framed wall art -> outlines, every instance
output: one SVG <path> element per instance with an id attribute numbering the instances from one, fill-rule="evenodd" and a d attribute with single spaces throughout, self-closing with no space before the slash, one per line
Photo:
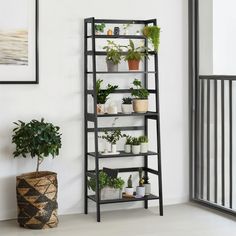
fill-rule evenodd
<path id="1" fill-rule="evenodd" d="M 0 0 L 0 84 L 39 84 L 38 63 L 38 0 Z"/>

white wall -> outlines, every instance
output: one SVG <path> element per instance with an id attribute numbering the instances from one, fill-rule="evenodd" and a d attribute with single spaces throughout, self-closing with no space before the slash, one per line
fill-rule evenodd
<path id="1" fill-rule="evenodd" d="M 121 0 L 116 4 L 106 0 L 97 1 L 93 0 L 82 1 L 74 0 L 40 0 L 40 81 L 40 85 L 0 85 L 0 106 L 1 110 L 0 121 L 0 220 L 16 217 L 15 176 L 24 172 L 34 171 L 35 161 L 30 159 L 26 160 L 22 158 L 12 159 L 11 131 L 13 127 L 12 122 L 19 119 L 26 120 L 44 117 L 48 120 L 60 126 L 63 134 L 63 146 L 59 157 L 54 160 L 49 159 L 44 162 L 41 169 L 57 171 L 59 180 L 59 214 L 65 214 L 82 212 L 83 206 L 83 18 L 93 16 L 100 18 L 127 18 L 140 19 L 157 18 L 162 29 L 160 53 L 160 92 L 163 172 L 164 204 L 170 204 L 186 202 L 188 197 L 188 90 L 187 67 L 188 63 L 187 42 L 187 0 L 149 0 L 145 6 L 143 1 Z M 126 166 L 140 163 L 133 158 L 126 163 L 124 159 L 113 162 L 118 166 Z M 128 204 L 127 207 L 136 207 L 140 204 Z M 115 209 L 112 205 L 102 209 Z M 122 208 L 126 206 L 120 205 L 115 207 Z"/>

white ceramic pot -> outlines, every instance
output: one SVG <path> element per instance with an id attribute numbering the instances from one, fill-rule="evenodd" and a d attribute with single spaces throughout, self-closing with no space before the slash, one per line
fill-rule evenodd
<path id="1" fill-rule="evenodd" d="M 148 151 L 148 143 L 141 143 L 141 145 L 140 152 L 143 153 L 147 153 Z"/>
<path id="2" fill-rule="evenodd" d="M 126 187 L 125 190 L 125 194 L 128 196 L 133 196 L 134 192 L 134 188 L 130 188 Z"/>
<path id="3" fill-rule="evenodd" d="M 150 195 L 151 193 L 151 184 L 150 183 L 148 184 L 144 184 L 145 190 L 145 195 Z"/>
<path id="4" fill-rule="evenodd" d="M 145 187 L 143 186 L 144 187 L 137 186 L 136 189 L 136 196 L 140 197 L 144 197 L 145 195 Z"/>
<path id="5" fill-rule="evenodd" d="M 105 104 L 97 104 L 97 114 L 104 114 L 105 112 Z"/>
<path id="6" fill-rule="evenodd" d="M 117 153 L 117 148 L 116 144 L 112 144 L 111 147 L 111 152 L 113 153 Z"/>
<path id="7" fill-rule="evenodd" d="M 134 112 L 139 113 L 146 113 L 148 110 L 148 99 L 133 99 L 133 108 Z"/>
<path id="8" fill-rule="evenodd" d="M 118 113 L 118 109 L 116 105 L 114 104 L 110 104 L 108 108 L 107 109 L 107 113 L 110 114 L 117 114 Z"/>
<path id="9" fill-rule="evenodd" d="M 127 144 L 125 144 L 124 149 L 125 153 L 131 153 L 131 145 Z"/>
<path id="10" fill-rule="evenodd" d="M 102 200 L 117 199 L 121 199 L 122 197 L 122 190 L 109 187 L 104 187 L 100 192 L 100 199 Z"/>
<path id="11" fill-rule="evenodd" d="M 135 154 L 140 154 L 140 145 L 132 145 L 132 153 Z"/>
<path id="12" fill-rule="evenodd" d="M 131 104 L 122 104 L 121 109 L 122 107 L 122 113 L 127 114 L 131 114 L 133 111 L 133 105 Z"/>

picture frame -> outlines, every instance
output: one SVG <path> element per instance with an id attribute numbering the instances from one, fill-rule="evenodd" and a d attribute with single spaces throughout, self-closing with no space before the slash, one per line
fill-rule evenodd
<path id="1" fill-rule="evenodd" d="M 39 84 L 39 69 L 38 44 L 39 0 L 0 0 L 0 14 L 1 12 L 0 17 L 0 84 Z M 14 14 L 14 19 L 9 17 L 11 17 L 9 13 Z M 1 16 L 6 18 L 1 21 Z"/>

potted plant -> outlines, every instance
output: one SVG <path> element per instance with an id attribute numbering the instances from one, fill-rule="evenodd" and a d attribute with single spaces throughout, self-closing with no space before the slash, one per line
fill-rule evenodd
<path id="1" fill-rule="evenodd" d="M 124 146 L 124 149 L 125 153 L 131 153 L 132 138 L 132 136 L 126 135 L 123 136 L 126 138 L 126 142 Z"/>
<path id="2" fill-rule="evenodd" d="M 140 62 L 143 58 L 143 57 L 148 55 L 148 48 L 142 46 L 135 48 L 134 42 L 131 40 L 129 40 L 129 45 L 123 47 L 127 48 L 127 54 L 125 56 L 125 60 L 129 62 L 128 63 L 129 70 L 139 70 L 139 66 Z"/>
<path id="3" fill-rule="evenodd" d="M 124 181 L 124 180 L 119 177 L 117 178 L 113 178 L 107 175 L 105 172 L 101 171 L 100 173 L 99 171 L 99 183 L 100 199 L 102 200 L 117 199 L 121 199 L 122 197 L 122 190 L 125 182 Z M 96 179 L 91 177 L 91 178 L 88 179 L 88 188 L 95 192 L 96 190 Z"/>
<path id="4" fill-rule="evenodd" d="M 103 82 L 103 80 L 97 80 L 96 83 L 96 87 L 97 103 L 97 113 L 100 114 L 104 114 L 105 112 L 105 104 L 108 99 L 109 95 L 115 91 L 118 87 L 117 85 L 113 86 L 109 84 L 107 85 L 106 89 L 101 90 L 101 85 Z"/>
<path id="5" fill-rule="evenodd" d="M 132 99 L 131 97 L 124 97 L 122 100 L 122 104 L 121 109 L 122 107 L 122 113 L 127 114 L 131 114 L 133 112 Z"/>
<path id="6" fill-rule="evenodd" d="M 159 46 L 160 42 L 160 27 L 156 26 L 145 26 L 143 30 L 143 35 L 149 39 L 152 43 L 155 51 L 158 51 Z"/>
<path id="7" fill-rule="evenodd" d="M 139 171 L 139 186 L 136 187 L 136 196 L 139 197 L 144 197 L 145 195 L 144 178 L 143 180 L 142 173 L 142 168 L 140 168 Z"/>
<path id="8" fill-rule="evenodd" d="M 148 176 L 144 177 L 146 176 L 143 177 L 145 190 L 145 195 L 150 195 L 151 193 L 151 184 L 149 182 L 149 177 Z"/>
<path id="9" fill-rule="evenodd" d="M 104 33 L 104 30 L 106 26 L 105 23 L 100 23 L 102 24 L 95 24 L 95 31 L 96 35 L 101 35 L 99 34 Z"/>
<path id="10" fill-rule="evenodd" d="M 138 138 L 134 137 L 132 140 L 132 153 L 138 155 L 136 154 L 140 154 L 140 142 Z"/>
<path id="11" fill-rule="evenodd" d="M 108 132 L 110 131 L 104 130 L 104 135 L 98 137 L 103 139 L 105 140 L 109 143 L 111 144 L 111 152 L 112 154 L 116 154 L 118 153 L 117 150 L 117 146 L 116 148 L 117 141 L 119 141 L 123 136 L 120 129 L 118 128 L 114 129 L 115 130 Z"/>
<path id="12" fill-rule="evenodd" d="M 108 40 L 108 45 L 102 48 L 105 49 L 107 54 L 106 58 L 107 68 L 108 72 L 117 72 L 118 70 L 118 65 L 121 61 L 122 57 L 121 52 L 122 54 L 122 50 L 120 45 L 118 45 L 112 41 Z"/>
<path id="13" fill-rule="evenodd" d="M 39 167 L 40 165 L 46 157 L 50 156 L 54 157 L 59 155 L 59 150 L 61 147 L 61 135 L 59 132 L 60 128 L 44 121 L 44 119 L 39 120 L 33 120 L 27 123 L 21 121 L 13 123 L 17 126 L 13 130 L 12 143 L 16 145 L 14 153 L 13 152 L 14 157 L 22 156 L 25 158 L 29 156 L 33 158 L 37 158 L 37 166 L 35 172 L 28 173 L 17 176 L 16 190 L 17 194 L 18 216 L 18 222 L 21 227 L 32 229 L 39 229 L 56 227 L 58 223 L 57 210 L 58 206 L 57 201 L 57 173 L 46 171 L 39 171 Z"/>
<path id="14" fill-rule="evenodd" d="M 140 81 L 136 79 L 133 82 L 134 88 L 131 88 L 131 93 L 133 97 L 136 97 L 133 100 L 133 108 L 134 112 L 141 113 L 146 113 L 148 110 L 148 99 L 149 93 L 147 89 L 142 86 L 141 81 Z"/>
<path id="15" fill-rule="evenodd" d="M 148 137 L 146 136 L 140 136 L 139 139 L 141 147 L 141 153 L 147 153 L 148 151 Z"/>
<path id="16" fill-rule="evenodd" d="M 132 182 L 132 175 L 130 175 L 128 180 L 127 183 L 127 187 L 125 189 L 125 195 L 128 196 L 133 196 L 134 192 L 134 190 Z"/>

